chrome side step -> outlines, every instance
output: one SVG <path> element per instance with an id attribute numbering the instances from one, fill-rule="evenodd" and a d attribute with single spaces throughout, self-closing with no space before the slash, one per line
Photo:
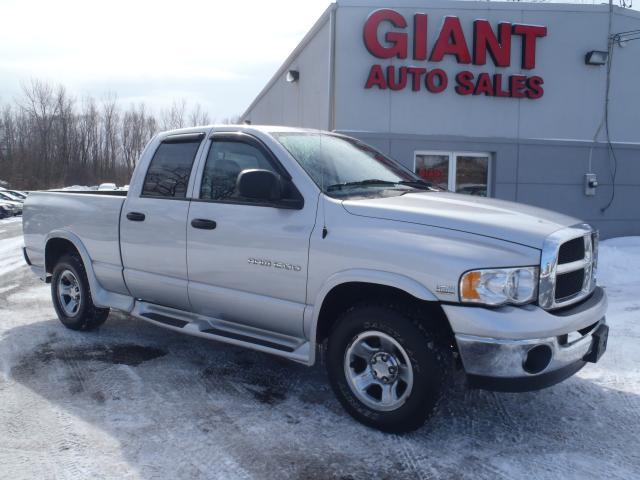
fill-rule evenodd
<path id="1" fill-rule="evenodd" d="M 130 314 L 135 317 L 169 329 L 204 338 L 215 340 L 277 355 L 301 363 L 308 365 L 314 363 L 309 340 L 270 332 L 259 329 L 193 313 L 140 301 L 136 301 L 135 305 Z"/>
<path id="2" fill-rule="evenodd" d="M 216 328 L 210 328 L 203 331 L 203 332 L 208 334 L 222 336 L 250 343 L 256 343 L 256 344 L 286 352 L 292 352 L 296 349 L 294 347 L 287 345 L 279 344 L 266 340 L 259 338 L 253 338 L 242 334 L 231 332 L 226 331 Z"/>
<path id="3" fill-rule="evenodd" d="M 189 322 L 182 320 L 177 319 L 156 313 L 150 312 L 140 314 L 145 318 L 171 326 L 181 328 L 187 325 Z"/>

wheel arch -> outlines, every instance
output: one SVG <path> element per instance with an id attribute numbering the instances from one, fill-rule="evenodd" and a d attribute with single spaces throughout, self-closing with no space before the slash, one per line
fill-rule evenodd
<path id="1" fill-rule="evenodd" d="M 102 308 L 107 308 L 112 307 L 129 312 L 133 307 L 133 298 L 123 295 L 107 291 L 100 284 L 96 276 L 90 254 L 80 238 L 75 234 L 66 230 L 54 230 L 48 234 L 45 240 L 45 247 L 44 260 L 46 281 L 50 282 L 51 274 L 61 256 L 68 253 L 77 254 L 82 262 L 88 279 L 91 292 L 91 297 L 95 306 Z"/>
<path id="2" fill-rule="evenodd" d="M 403 275 L 376 271 L 357 270 L 359 271 L 343 272 L 330 278 L 318 295 L 310 324 L 305 329 L 310 338 L 315 345 L 322 344 L 328 336 L 340 313 L 349 307 L 368 299 L 381 300 L 395 304 L 407 305 L 413 310 L 420 314 L 420 319 L 438 328 L 443 333 L 445 338 L 455 346 L 455 339 L 448 319 L 437 298 L 429 289 L 412 279 Z"/>

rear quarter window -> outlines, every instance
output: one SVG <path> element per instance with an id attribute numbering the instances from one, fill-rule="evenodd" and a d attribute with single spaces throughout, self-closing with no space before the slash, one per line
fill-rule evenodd
<path id="1" fill-rule="evenodd" d="M 182 199 L 186 197 L 188 183 L 195 157 L 201 142 L 199 140 L 194 142 L 162 143 L 157 149 L 150 163 L 145 179 L 141 196 Z"/>

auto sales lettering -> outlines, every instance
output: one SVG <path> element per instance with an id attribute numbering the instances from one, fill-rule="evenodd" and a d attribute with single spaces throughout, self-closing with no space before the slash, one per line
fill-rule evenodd
<path id="1" fill-rule="evenodd" d="M 465 69 L 454 73 L 447 72 L 441 68 L 422 66 L 420 62 L 438 63 L 448 56 L 455 58 L 457 64 L 483 66 L 489 61 L 499 68 L 511 67 L 512 55 L 512 39 L 518 36 L 523 47 L 519 53 L 521 70 L 534 70 L 536 63 L 536 42 L 547 35 L 547 27 L 541 26 L 502 22 L 493 27 L 488 20 L 474 20 L 473 25 L 473 39 L 466 38 L 459 18 L 454 16 L 445 17 L 433 46 L 428 45 L 427 34 L 429 25 L 427 13 L 416 13 L 413 17 L 413 43 L 409 45 L 408 21 L 403 15 L 392 9 L 380 9 L 372 13 L 366 21 L 364 28 L 364 43 L 370 54 L 379 59 L 395 59 L 406 60 L 410 54 L 414 63 L 410 65 L 372 65 L 364 88 L 398 91 L 409 89 L 416 91 L 426 90 L 432 93 L 440 93 L 452 87 L 458 95 L 479 95 L 501 97 L 539 99 L 543 94 L 543 79 L 537 75 L 490 73 L 485 72 L 475 73 Z M 383 25 L 386 33 L 381 32 Z"/>

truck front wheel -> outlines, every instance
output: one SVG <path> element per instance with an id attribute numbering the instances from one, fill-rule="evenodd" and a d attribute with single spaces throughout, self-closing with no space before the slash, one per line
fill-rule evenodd
<path id="1" fill-rule="evenodd" d="M 105 322 L 109 313 L 109 308 L 97 308 L 93 303 L 89 284 L 84 266 L 80 258 L 75 255 L 69 254 L 62 256 L 54 268 L 51 283 L 52 300 L 58 317 L 65 327 L 74 330 L 94 330 Z"/>
<path id="2" fill-rule="evenodd" d="M 381 304 L 363 304 L 350 309 L 337 321 L 328 341 L 327 367 L 332 387 L 343 406 L 354 418 L 364 424 L 387 432 L 400 433 L 411 431 L 421 427 L 434 411 L 443 391 L 445 382 L 449 377 L 452 353 L 436 341 L 437 336 L 430 332 L 419 322 L 401 309 Z"/>

